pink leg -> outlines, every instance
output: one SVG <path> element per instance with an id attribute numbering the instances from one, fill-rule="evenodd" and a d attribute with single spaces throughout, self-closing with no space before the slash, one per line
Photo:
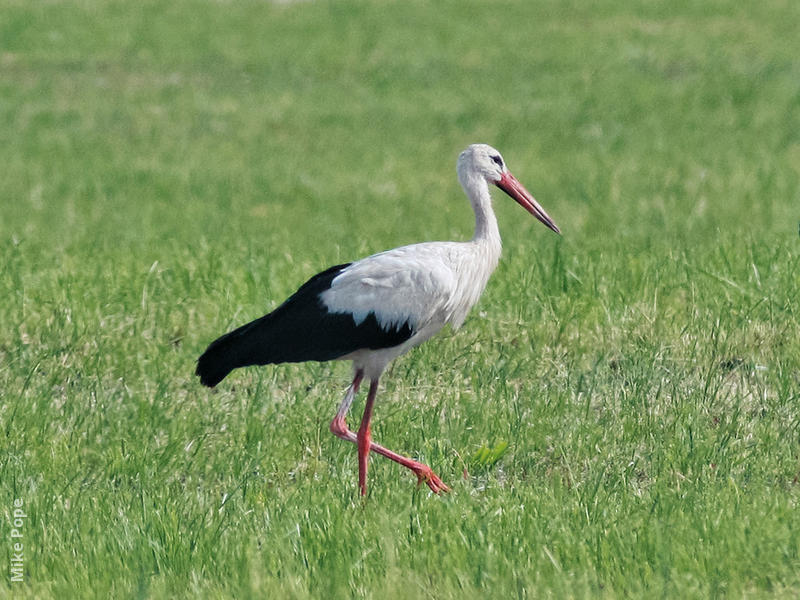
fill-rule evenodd
<path id="1" fill-rule="evenodd" d="M 336 436 L 351 442 L 356 442 L 356 436 L 348 428 L 346 424 L 345 418 L 355 396 L 358 392 L 363 376 L 363 370 L 357 370 L 351 385 L 348 389 L 335 417 L 330 424 L 330 431 Z"/>
<path id="2" fill-rule="evenodd" d="M 358 458 L 359 468 L 359 485 L 361 496 L 366 496 L 366 482 L 368 467 L 368 460 L 371 443 L 371 434 L 370 423 L 375 397 L 377 392 L 378 380 L 371 380 L 364 411 L 359 429 L 357 435 Z"/>
<path id="3" fill-rule="evenodd" d="M 359 449 L 359 483 L 361 494 L 365 496 L 366 490 L 367 458 L 368 450 L 375 452 L 411 470 L 418 476 L 418 485 L 424 481 L 433 492 L 438 493 L 451 491 L 428 466 L 398 454 L 382 446 L 371 441 L 369 422 L 371 418 L 372 408 L 377 391 L 378 383 L 377 379 L 371 382 L 367 402 L 358 435 L 350 430 L 346 425 L 345 418 L 346 413 L 363 377 L 363 372 L 358 371 L 337 414 L 330 425 L 330 429 L 333 434 L 340 438 L 357 444 Z"/>

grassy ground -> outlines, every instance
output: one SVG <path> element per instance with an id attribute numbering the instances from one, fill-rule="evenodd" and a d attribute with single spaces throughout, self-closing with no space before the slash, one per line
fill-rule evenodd
<path id="1" fill-rule="evenodd" d="M 86 2 L 0 2 L 0 595 L 28 596 L 477 598 L 600 597 L 797 597 L 800 591 L 800 75 L 797 2 L 298 2 Z M 192 377 L 194 359 L 214 336 L 273 307 L 313 273 L 331 264 L 404 243 L 469 237 L 473 220 L 454 176 L 457 153 L 475 140 L 493 143 L 562 228 L 563 238 L 551 234 L 501 194 L 496 197 L 505 255 L 483 299 L 460 332 L 445 334 L 395 363 L 378 399 L 374 438 L 432 464 L 454 492 L 433 498 L 398 466 L 374 459 L 368 501 L 357 498 L 355 450 L 326 431 L 350 375 L 347 364 L 313 364 L 239 371 L 211 394 Z M 14 499 L 23 502 L 24 583 L 11 582 Z"/>

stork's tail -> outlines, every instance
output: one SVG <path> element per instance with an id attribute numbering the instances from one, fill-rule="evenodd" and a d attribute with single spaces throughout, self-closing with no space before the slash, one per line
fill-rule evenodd
<path id="1" fill-rule="evenodd" d="M 254 364 L 264 364 L 258 357 L 260 347 L 264 342 L 264 330 L 270 315 L 266 316 L 242 326 L 224 335 L 212 342 L 198 360 L 195 373 L 199 376 L 203 385 L 214 387 L 220 382 L 233 370 L 237 368 Z"/>
<path id="2" fill-rule="evenodd" d="M 409 322 L 387 327 L 379 322 L 373 311 L 357 323 L 351 312 L 330 312 L 321 299 L 321 293 L 330 288 L 332 281 L 350 264 L 342 264 L 330 268 L 312 277 L 289 298 L 271 313 L 238 328 L 212 342 L 198 360 L 196 372 L 205 386 L 214 387 L 233 370 L 240 367 L 291 362 L 326 361 L 341 358 L 361 349 L 373 350 L 398 346 L 412 337 L 415 332 Z"/>

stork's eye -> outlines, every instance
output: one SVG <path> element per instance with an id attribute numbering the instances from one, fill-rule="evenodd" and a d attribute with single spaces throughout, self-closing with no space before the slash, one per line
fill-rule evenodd
<path id="1" fill-rule="evenodd" d="M 498 155 L 493 155 L 489 158 L 494 162 L 500 167 L 502 168 L 503 166 L 503 162 L 502 158 Z"/>

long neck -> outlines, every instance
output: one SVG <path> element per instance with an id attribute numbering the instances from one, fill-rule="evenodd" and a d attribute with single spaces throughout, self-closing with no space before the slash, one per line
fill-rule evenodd
<path id="1" fill-rule="evenodd" d="M 460 181 L 472 205 L 475 215 L 475 232 L 471 241 L 463 243 L 455 265 L 458 283 L 457 302 L 450 321 L 454 328 L 458 328 L 463 322 L 472 306 L 479 300 L 491 274 L 497 266 L 501 252 L 501 242 L 496 218 L 492 209 L 490 193 L 485 179 L 479 176 L 473 177 L 465 176 L 459 171 Z"/>
<path id="2" fill-rule="evenodd" d="M 497 221 L 492 208 L 491 198 L 487 182 L 483 177 L 469 177 L 462 179 L 462 185 L 471 202 L 475 215 L 475 230 L 472 242 L 477 244 L 484 245 L 494 250 L 499 257 L 501 242 Z"/>

